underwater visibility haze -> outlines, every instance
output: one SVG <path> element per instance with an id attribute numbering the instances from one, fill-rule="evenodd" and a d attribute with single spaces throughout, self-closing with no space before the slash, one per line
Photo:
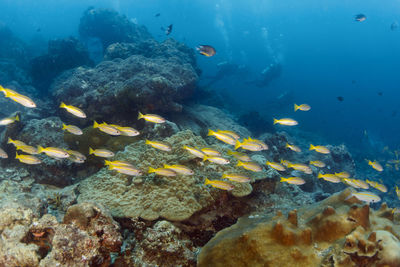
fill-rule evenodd
<path id="1" fill-rule="evenodd" d="M 0 266 L 342 266 L 400 266 L 400 74 L 400 4 L 399 0 L 379 1 L 256 0 L 240 1 L 116 0 L 104 1 L 20 1 L 2 0 L 0 26 Z"/>

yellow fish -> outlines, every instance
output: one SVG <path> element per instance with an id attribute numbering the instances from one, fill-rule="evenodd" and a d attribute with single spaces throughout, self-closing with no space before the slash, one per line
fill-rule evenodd
<path id="1" fill-rule="evenodd" d="M 343 172 L 337 173 L 335 171 L 335 176 L 336 176 L 343 179 L 345 178 L 349 178 L 350 176 L 350 174 L 348 172 L 344 171 Z"/>
<path id="2" fill-rule="evenodd" d="M 121 135 L 121 132 L 119 130 L 112 126 L 107 124 L 108 123 L 104 123 L 98 124 L 95 120 L 94 123 L 93 128 L 97 128 L 101 131 L 110 135 L 115 135 L 113 136 Z"/>
<path id="3" fill-rule="evenodd" d="M 319 179 L 322 178 L 327 181 L 334 183 L 340 183 L 341 181 L 341 179 L 334 174 L 323 174 L 319 173 L 318 176 Z"/>
<path id="4" fill-rule="evenodd" d="M 230 162 L 229 160 L 219 156 L 209 156 L 205 155 L 203 159 L 203 161 L 209 160 L 208 161 L 218 164 L 223 165 L 229 164 Z"/>
<path id="5" fill-rule="evenodd" d="M 86 156 L 81 153 L 77 151 L 71 150 L 66 150 L 69 155 L 68 159 L 76 163 L 84 163 L 86 159 Z"/>
<path id="6" fill-rule="evenodd" d="M 154 114 L 142 114 L 140 111 L 138 115 L 138 120 L 141 119 L 143 119 L 150 122 L 157 123 L 164 123 L 166 120 L 162 117 L 158 115 Z"/>
<path id="7" fill-rule="evenodd" d="M 316 160 L 317 161 L 310 161 L 309 163 L 310 165 L 314 165 L 314 166 L 322 168 L 326 167 L 326 164 L 324 162 Z"/>
<path id="8" fill-rule="evenodd" d="M 129 136 L 131 137 L 139 135 L 140 133 L 139 131 L 131 127 L 125 127 L 117 125 L 111 124 L 110 126 L 114 127 L 115 128 L 120 131 L 121 135 L 125 136 Z"/>
<path id="9" fill-rule="evenodd" d="M 131 166 L 126 166 L 112 165 L 108 168 L 111 170 L 114 170 L 120 173 L 131 176 L 139 176 L 143 174 L 142 171 Z"/>
<path id="10" fill-rule="evenodd" d="M 183 165 L 170 165 L 164 164 L 164 168 L 173 170 L 174 171 L 179 174 L 186 175 L 193 175 L 194 173 L 194 171 L 187 167 Z"/>
<path id="11" fill-rule="evenodd" d="M 237 140 L 240 139 L 240 136 L 236 133 L 234 131 L 226 130 L 217 130 L 218 133 L 227 134 L 231 136 L 232 137 Z"/>
<path id="12" fill-rule="evenodd" d="M 353 192 L 345 199 L 347 200 L 353 197 L 353 196 L 362 201 L 369 203 L 375 203 L 381 201 L 381 198 L 377 195 L 367 191 L 363 191 L 365 192 Z"/>
<path id="13" fill-rule="evenodd" d="M 254 139 L 250 137 L 246 138 L 248 139 L 244 139 L 244 141 L 257 143 L 261 145 L 263 150 L 268 150 L 268 145 L 264 142 L 258 139 Z"/>
<path id="14" fill-rule="evenodd" d="M 278 119 L 280 120 L 274 118 L 273 120 L 274 120 L 273 124 L 279 124 L 289 126 L 293 126 L 298 125 L 298 122 L 290 118 L 286 118 Z"/>
<path id="15" fill-rule="evenodd" d="M 40 146 L 39 145 L 37 151 L 40 155 L 40 153 L 45 153 L 47 156 L 55 158 L 67 158 L 70 156 L 68 152 L 63 149 L 55 147 L 48 147 L 44 148 Z"/>
<path id="16" fill-rule="evenodd" d="M 312 174 L 312 170 L 308 165 L 297 163 L 289 163 L 287 166 L 287 168 L 292 168 L 296 170 L 301 171 L 307 174 Z"/>
<path id="17" fill-rule="evenodd" d="M 0 158 L 6 159 L 7 157 L 8 159 L 8 156 L 6 152 L 2 149 L 0 147 Z"/>
<path id="18" fill-rule="evenodd" d="M 263 147 L 260 143 L 251 141 L 245 140 L 241 143 L 238 139 L 237 141 L 236 139 L 235 150 L 241 147 L 242 148 L 246 150 L 253 151 L 261 151 L 265 149 Z"/>
<path id="19" fill-rule="evenodd" d="M 149 167 L 149 169 L 148 173 L 156 173 L 157 175 L 170 177 L 174 176 L 178 175 L 177 174 L 174 170 L 166 168 L 160 168 L 154 169 L 156 168 Z"/>
<path id="20" fill-rule="evenodd" d="M 16 147 L 17 146 L 25 146 L 27 145 L 23 142 L 19 140 L 14 140 L 10 138 L 9 137 L 7 142 L 8 144 L 12 144 Z"/>
<path id="21" fill-rule="evenodd" d="M 383 167 L 382 166 L 379 162 L 375 161 L 373 162 L 369 160 L 368 163 L 368 165 L 373 166 L 371 167 L 380 172 L 384 171 L 383 170 Z"/>
<path id="22" fill-rule="evenodd" d="M 343 182 L 346 184 L 355 188 L 361 188 L 357 182 L 353 179 L 345 178 L 343 178 Z"/>
<path id="23" fill-rule="evenodd" d="M 319 153 L 325 154 L 329 154 L 330 152 L 330 151 L 327 147 L 323 146 L 315 146 L 311 144 L 310 145 L 309 151 L 310 150 L 314 150 Z"/>
<path id="24" fill-rule="evenodd" d="M 206 178 L 204 184 L 207 185 L 209 184 L 210 185 L 213 187 L 220 189 L 229 191 L 235 188 L 234 187 L 234 186 L 226 182 L 222 181 L 214 180 L 210 180 Z"/>
<path id="25" fill-rule="evenodd" d="M 251 161 L 251 159 L 247 154 L 239 152 L 228 150 L 227 154 L 230 155 L 231 155 L 237 159 L 243 161 L 243 162 L 247 162 Z"/>
<path id="26" fill-rule="evenodd" d="M 386 186 L 377 182 L 373 181 L 366 180 L 366 181 L 369 185 L 382 192 L 386 193 L 388 190 Z"/>
<path id="27" fill-rule="evenodd" d="M 235 174 L 229 173 L 231 174 L 224 174 L 222 175 L 222 179 L 229 179 L 231 181 L 243 183 L 246 182 L 250 182 L 251 180 L 250 178 L 244 175 L 240 174 Z"/>
<path id="28" fill-rule="evenodd" d="M 219 140 L 223 142 L 231 145 L 235 145 L 236 141 L 236 139 L 232 137 L 233 136 L 227 134 L 221 133 L 216 132 L 210 129 L 209 128 L 208 135 L 209 136 L 213 136 Z"/>
<path id="29" fill-rule="evenodd" d="M 288 148 L 293 151 L 296 152 L 301 152 L 301 150 L 298 146 L 289 144 L 290 143 L 286 143 L 286 148 Z"/>
<path id="30" fill-rule="evenodd" d="M 27 164 L 33 165 L 40 164 L 41 162 L 41 160 L 34 156 L 30 155 L 19 155 L 17 152 L 16 155 L 16 159 L 17 159 L 21 162 Z"/>
<path id="31" fill-rule="evenodd" d="M 209 156 L 221 156 L 221 153 L 218 151 L 212 148 L 202 148 L 201 151 L 205 154 Z"/>
<path id="32" fill-rule="evenodd" d="M 132 167 L 134 166 L 130 163 L 125 161 L 111 161 L 105 160 L 105 165 L 108 166 L 125 166 Z"/>
<path id="33" fill-rule="evenodd" d="M 83 134 L 82 130 L 78 127 L 73 125 L 67 125 L 63 123 L 62 125 L 62 129 L 67 131 L 71 133 L 72 134 L 77 135 L 81 135 Z"/>
<path id="34" fill-rule="evenodd" d="M 6 89 L 2 87 L 1 86 L 0 91 L 2 91 L 4 93 L 5 97 L 9 98 L 18 103 L 26 107 L 31 108 L 35 108 L 36 106 L 36 105 L 33 101 L 33 100 L 28 97 L 18 93 L 10 89 Z"/>
<path id="35" fill-rule="evenodd" d="M 305 183 L 304 179 L 303 179 L 299 177 L 288 177 L 290 178 L 281 177 L 280 183 L 281 182 L 286 182 L 290 184 L 300 185 L 305 184 Z"/>
<path id="36" fill-rule="evenodd" d="M 146 139 L 145 144 L 147 144 L 153 147 L 154 148 L 164 151 L 169 152 L 172 150 L 172 147 L 168 144 L 164 142 L 157 141 L 153 141 L 147 140 Z"/>
<path id="37" fill-rule="evenodd" d="M 357 179 L 353 179 L 353 181 L 359 188 L 364 189 L 369 189 L 369 185 L 365 182 L 363 180 Z"/>
<path id="38" fill-rule="evenodd" d="M 66 111 L 77 117 L 81 118 L 85 118 L 87 117 L 85 113 L 80 109 L 77 107 L 71 105 L 67 105 L 63 102 L 62 101 L 59 107 L 62 108 L 66 109 Z"/>
<path id="39" fill-rule="evenodd" d="M 236 166 L 240 167 L 240 166 L 247 170 L 249 170 L 255 172 L 260 172 L 262 171 L 262 167 L 256 163 L 252 162 L 243 162 L 239 160 Z"/>
<path id="40" fill-rule="evenodd" d="M 19 146 L 21 145 L 16 145 L 16 150 L 20 150 L 26 153 L 31 154 L 37 154 L 39 153 L 37 148 L 36 148 L 32 146 L 27 145 Z"/>
<path id="41" fill-rule="evenodd" d="M 19 121 L 20 119 L 19 120 L 19 115 L 17 114 L 16 116 L 12 117 L 5 118 L 1 120 L 0 121 L 0 125 L 8 125 L 14 123 L 15 121 Z"/>
<path id="42" fill-rule="evenodd" d="M 278 163 L 274 162 L 267 161 L 266 164 L 268 166 L 276 170 L 280 171 L 284 171 L 287 169 L 284 166 Z"/>
<path id="43" fill-rule="evenodd" d="M 114 153 L 113 152 L 106 149 L 92 149 L 90 146 L 89 149 L 89 155 L 94 154 L 95 156 L 107 158 L 109 157 L 113 157 L 114 155 Z"/>
<path id="44" fill-rule="evenodd" d="M 298 110 L 304 111 L 308 111 L 312 108 L 307 104 L 302 104 L 300 105 L 294 104 L 294 111 L 296 112 Z"/>
<path id="45" fill-rule="evenodd" d="M 395 189 L 396 193 L 396 194 L 399 200 L 400 200 L 400 190 L 398 186 L 397 185 Z"/>
<path id="46" fill-rule="evenodd" d="M 196 157 L 203 158 L 205 157 L 205 154 L 201 151 L 195 148 L 190 147 L 185 145 L 184 147 L 183 145 L 183 148 Z"/>

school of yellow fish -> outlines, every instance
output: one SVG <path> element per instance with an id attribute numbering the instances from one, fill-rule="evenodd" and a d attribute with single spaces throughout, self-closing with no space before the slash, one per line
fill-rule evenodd
<path id="1" fill-rule="evenodd" d="M 209 129 L 208 134 L 225 143 L 232 146 L 234 150 L 228 150 L 227 154 L 234 157 L 237 161 L 236 166 L 252 172 L 263 172 L 263 167 L 252 160 L 248 154 L 235 150 L 250 151 L 254 152 L 268 150 L 268 145 L 260 140 L 249 137 L 242 140 L 238 134 L 230 130 L 213 130 Z M 23 163 L 34 165 L 43 162 L 35 155 L 43 153 L 52 158 L 59 159 L 68 159 L 76 163 L 84 163 L 87 157 L 80 152 L 56 147 L 31 146 L 21 141 L 9 138 L 8 143 L 14 145 L 17 151 L 15 158 Z M 374 181 L 351 178 L 349 173 L 344 171 L 337 173 L 327 173 L 319 172 L 317 178 L 333 183 L 343 183 L 353 188 L 366 190 L 371 187 L 384 193 L 389 191 L 384 184 Z M 138 169 L 129 162 L 106 160 L 115 156 L 114 152 L 101 148 L 90 148 L 87 154 L 105 158 L 105 165 L 112 171 L 131 176 L 138 176 L 143 175 L 143 171 Z M 266 161 L 265 165 L 279 172 L 283 172 L 292 169 L 309 175 L 313 173 L 311 166 L 322 169 L 326 167 L 325 163 L 319 159 L 313 160 L 307 164 L 301 163 L 294 163 L 283 159 L 279 162 Z M 230 160 L 226 158 L 218 151 L 212 148 L 202 148 L 183 146 L 186 151 L 196 157 L 209 162 L 222 165 L 231 164 Z M 251 177 L 237 173 L 223 173 L 220 180 L 205 178 L 204 184 L 224 190 L 231 190 L 235 187 L 226 180 L 242 183 L 251 182 Z M 103 123 L 94 122 L 92 127 L 112 136 L 136 136 L 141 133 L 132 127 Z M 170 165 L 164 164 L 163 167 L 157 168 L 149 167 L 147 173 L 154 173 L 159 176 L 172 177 L 178 175 L 193 175 L 194 171 L 183 165 Z M 0 85 L 0 91 L 8 98 L 28 108 L 34 108 L 37 106 L 32 99 L 13 90 L 5 88 Z M 350 196 L 369 203 L 381 201 L 380 196 L 368 191 L 358 191 L 354 190 Z M 59 107 L 76 117 L 84 119 L 87 117 L 82 109 L 62 102 Z M 165 142 L 152 140 L 145 140 L 145 144 L 157 149 L 169 153 L 172 149 L 171 145 Z M 138 119 L 144 119 L 145 121 L 158 124 L 167 121 L 162 117 L 155 114 L 143 114 L 139 112 Z M 307 183 L 302 177 L 281 177 L 280 181 L 295 185 L 301 185 Z M 67 125 L 63 123 L 61 130 L 77 135 L 82 135 L 83 131 L 75 125 Z M 274 119 L 272 123 L 287 126 L 299 125 L 297 121 L 291 118 Z M 310 144 L 309 150 L 324 155 L 331 153 L 328 147 Z M 21 119 L 17 116 L 0 119 L 0 125 L 8 125 L 16 122 Z M 368 165 L 379 172 L 383 171 L 382 165 L 376 161 L 367 160 Z M 294 111 L 308 111 L 312 109 L 308 104 L 294 105 Z M 297 145 L 287 143 L 286 148 L 297 153 L 302 151 Z M 8 158 L 7 153 L 0 148 L 0 158 Z M 400 189 L 396 185 L 395 192 L 400 200 Z"/>

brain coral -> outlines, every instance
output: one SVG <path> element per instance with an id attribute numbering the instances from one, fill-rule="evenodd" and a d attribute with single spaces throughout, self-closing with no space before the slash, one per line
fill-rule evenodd
<path id="1" fill-rule="evenodd" d="M 235 166 L 235 161 L 231 158 L 231 165 L 218 165 L 208 162 L 204 162 L 185 151 L 182 147 L 186 145 L 194 147 L 203 147 L 207 146 L 204 140 L 187 129 L 163 140 L 173 146 L 172 152 L 163 152 L 150 147 L 142 140 L 127 146 L 124 151 L 118 153 L 114 159 L 128 161 L 146 173 L 150 166 L 156 168 L 161 167 L 165 164 L 182 164 L 194 170 L 195 174 L 191 176 L 162 177 L 151 174 L 132 178 L 112 172 L 104 168 L 97 173 L 82 181 L 79 187 L 80 193 L 78 202 L 91 200 L 101 203 L 109 208 L 115 217 L 141 218 L 148 220 L 154 220 L 160 217 L 173 221 L 179 221 L 187 219 L 194 213 L 211 204 L 221 195 L 227 193 L 210 187 L 203 186 L 204 178 L 218 179 L 223 172 L 230 172 L 247 173 Z M 234 183 L 235 187 L 231 194 L 238 197 L 250 194 L 252 190 L 251 184 Z M 260 179 L 266 177 L 264 172 L 250 175 L 254 179 Z M 217 145 L 213 148 L 221 150 Z"/>
<path id="2" fill-rule="evenodd" d="M 287 219 L 279 212 L 274 218 L 266 217 L 254 219 L 246 218 L 239 220 L 237 224 L 220 232 L 203 247 L 198 259 L 198 266 L 316 266 L 335 266 L 339 267 L 366 266 L 386 266 L 395 267 L 399 266 L 400 260 L 399 245 L 400 230 L 399 219 L 395 220 L 391 211 L 384 203 L 379 211 L 372 210 L 368 205 L 355 205 L 351 198 L 350 202 L 345 200 L 349 193 L 348 189 L 321 202 L 303 208 L 298 211 L 294 210 L 289 213 Z"/>

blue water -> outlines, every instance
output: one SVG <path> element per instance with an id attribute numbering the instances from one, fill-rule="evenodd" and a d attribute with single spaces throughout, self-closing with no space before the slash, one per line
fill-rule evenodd
<path id="1" fill-rule="evenodd" d="M 146 26 L 152 35 L 160 41 L 168 37 L 159 29 L 173 23 L 174 27 L 170 37 L 194 47 L 199 44 L 211 44 L 217 49 L 217 55 L 212 58 L 198 57 L 198 63 L 205 77 L 214 75 L 220 62 L 226 61 L 245 66 L 254 78 L 267 66 L 273 62 L 279 62 L 282 66 L 282 74 L 263 89 L 240 82 L 242 78 L 240 73 L 223 79 L 213 85 L 215 91 L 223 90 L 240 105 L 240 112 L 255 110 L 267 118 L 288 116 L 298 119 L 303 130 L 319 134 L 332 144 L 344 143 L 357 146 L 366 129 L 374 143 L 381 143 L 394 149 L 400 146 L 398 135 L 400 127 L 399 100 L 400 70 L 400 30 L 390 31 L 391 22 L 400 21 L 400 6 L 398 1 L 363 1 L 359 0 L 337 1 L 330 0 L 326 1 L 313 0 L 305 1 L 208 1 L 85 1 L 22 1 L 2 0 L 0 4 L 1 20 L 9 26 L 16 36 L 28 42 L 35 36 L 39 35 L 45 39 L 62 38 L 70 35 L 78 37 L 78 24 L 84 10 L 89 6 L 112 8 L 141 24 Z M 293 103 L 283 103 L 279 107 L 273 104 L 282 93 L 288 93 L 295 103 L 309 103 L 312 107 L 311 112 L 294 114 L 292 108 Z M 353 16 L 361 12 L 368 17 L 365 22 L 355 22 Z M 344 102 L 337 101 L 336 96 L 344 96 Z M 155 17 L 155 13 L 161 13 L 160 17 Z"/>

